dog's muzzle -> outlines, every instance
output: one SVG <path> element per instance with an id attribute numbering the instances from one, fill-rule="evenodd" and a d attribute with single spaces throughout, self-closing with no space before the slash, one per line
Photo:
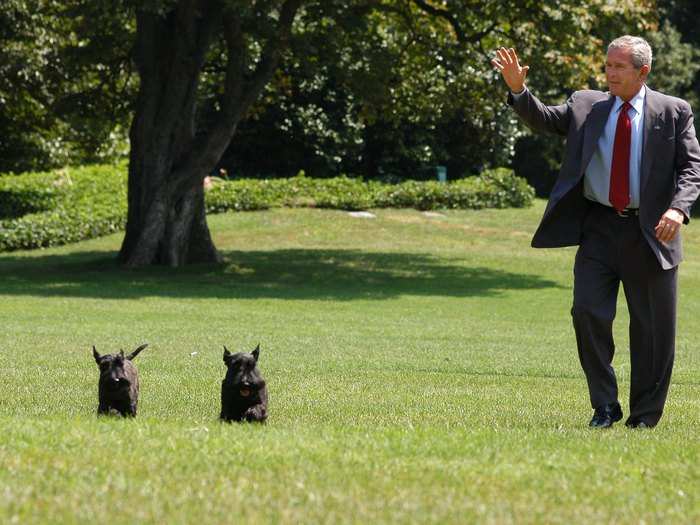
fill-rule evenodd
<path id="1" fill-rule="evenodd" d="M 129 388 L 130 382 L 126 379 L 115 379 L 107 381 L 107 385 L 110 390 L 115 391 L 125 390 Z"/>

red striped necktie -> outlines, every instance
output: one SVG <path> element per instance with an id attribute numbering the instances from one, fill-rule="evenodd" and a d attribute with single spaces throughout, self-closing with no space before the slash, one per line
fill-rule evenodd
<path id="1" fill-rule="evenodd" d="M 618 211 L 623 211 L 630 202 L 629 177 L 630 152 L 631 140 L 631 121 L 628 114 L 628 110 L 632 107 L 627 101 L 623 103 L 617 122 L 614 142 L 611 169 L 609 196 L 610 204 Z"/>

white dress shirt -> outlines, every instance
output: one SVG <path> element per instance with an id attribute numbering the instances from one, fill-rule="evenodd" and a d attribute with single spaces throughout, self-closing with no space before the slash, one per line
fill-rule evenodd
<path id="1" fill-rule="evenodd" d="M 620 97 L 616 97 L 604 128 L 590 162 L 585 171 L 584 184 L 584 195 L 589 199 L 611 207 L 609 199 L 609 190 L 613 148 L 618 117 L 622 106 L 624 102 Z M 640 90 L 629 102 L 632 107 L 628 111 L 631 122 L 631 144 L 629 174 L 630 201 L 627 208 L 639 208 L 640 196 L 640 184 L 643 131 L 644 103 L 646 89 L 643 85 Z"/>

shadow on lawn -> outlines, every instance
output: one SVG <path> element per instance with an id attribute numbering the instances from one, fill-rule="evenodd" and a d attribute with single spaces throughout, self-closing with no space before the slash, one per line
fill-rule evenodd
<path id="1" fill-rule="evenodd" d="M 149 296 L 223 298 L 273 298 L 297 300 L 330 299 L 338 300 L 391 298 L 399 295 L 492 296 L 507 290 L 558 287 L 557 283 L 532 275 L 515 273 L 483 267 L 470 267 L 465 260 L 451 261 L 424 254 L 398 253 L 376 253 L 351 250 L 287 249 L 272 251 L 223 252 L 224 263 L 217 265 L 197 265 L 175 269 L 156 267 L 134 270 L 121 269 L 115 262 L 116 254 L 112 252 L 82 252 L 77 254 L 28 257 L 0 256 L 0 294 L 17 295 L 84 297 L 127 299 Z"/>

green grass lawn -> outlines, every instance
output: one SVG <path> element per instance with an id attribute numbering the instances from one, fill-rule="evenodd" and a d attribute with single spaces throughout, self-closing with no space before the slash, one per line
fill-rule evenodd
<path id="1" fill-rule="evenodd" d="M 528 244 L 545 205 L 540 201 L 528 210 L 449 211 L 435 218 L 413 210 L 376 210 L 377 219 L 358 219 L 339 211 L 290 209 L 212 216 L 209 223 L 226 263 L 177 269 L 123 270 L 114 261 L 121 234 L 61 248 L 0 255 L 0 523 L 9 523 L 533 523 L 700 523 L 700 323 L 700 226 L 694 222 L 684 229 L 686 260 L 681 267 L 676 368 L 664 418 L 655 430 L 630 430 L 619 424 L 606 432 L 587 429 L 591 411 L 569 317 L 574 249 L 534 250 Z M 271 390 L 268 425 L 221 425 L 218 419 L 223 343 L 233 350 L 249 350 L 261 344 L 260 366 Z M 134 348 L 145 341 L 151 345 L 135 360 L 141 375 L 140 415 L 134 420 L 96 417 L 98 371 L 90 353 L 93 343 L 101 353 Z M 621 295 L 616 326 L 621 402 L 626 412 L 629 383 L 627 312 Z"/>

